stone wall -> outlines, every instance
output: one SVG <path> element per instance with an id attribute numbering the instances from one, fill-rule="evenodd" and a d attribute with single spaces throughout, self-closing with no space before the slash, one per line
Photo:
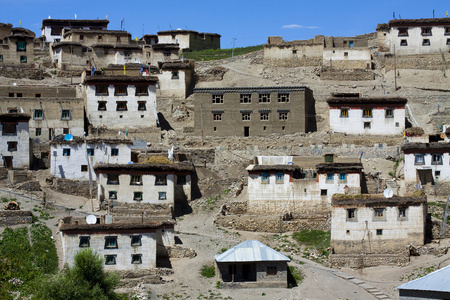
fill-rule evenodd
<path id="1" fill-rule="evenodd" d="M 4 77 L 13 78 L 18 78 L 16 79 L 25 78 L 35 80 L 42 80 L 45 78 L 52 77 L 41 70 L 34 69 L 28 66 L 28 67 L 6 66 L 0 66 L 0 76 Z"/>
<path id="2" fill-rule="evenodd" d="M 373 71 L 367 70 L 341 70 L 325 69 L 321 71 L 320 76 L 321 80 L 327 80 L 350 81 L 362 81 L 373 80 L 375 79 L 375 75 Z"/>
<path id="3" fill-rule="evenodd" d="M 166 247 L 167 253 L 169 258 L 193 258 L 197 256 L 197 254 L 195 251 L 195 250 L 189 248 L 185 248 L 178 245 L 174 246 L 168 246 Z"/>
<path id="4" fill-rule="evenodd" d="M 0 225 L 3 226 L 9 226 L 21 224 L 30 224 L 33 222 L 32 219 L 32 214 L 30 211 L 16 210 L 1 210 L 0 213 Z"/>
<path id="5" fill-rule="evenodd" d="M 162 216 L 172 218 L 173 212 L 173 207 L 169 204 L 140 203 L 117 203 L 117 205 L 114 205 L 112 200 L 106 201 L 105 202 L 108 207 L 109 204 L 109 208 L 113 216 L 113 222 L 116 223 L 126 222 L 131 223 L 143 223 L 152 221 L 152 218 L 156 216 Z M 102 205 L 102 209 L 106 209 L 106 207 Z"/>
<path id="6" fill-rule="evenodd" d="M 267 216 L 263 217 L 259 216 L 239 216 L 232 215 L 228 216 L 218 216 L 214 222 L 220 226 L 236 230 L 277 233 L 281 232 L 306 230 L 310 229 L 326 231 L 330 230 L 331 225 L 329 216 L 325 217 L 314 217 L 297 219 L 285 220 L 287 221 L 280 220 L 281 216 Z"/>
<path id="7" fill-rule="evenodd" d="M 264 61 L 264 65 L 266 66 L 277 67 L 317 67 L 322 65 L 322 56 L 318 57 L 310 58 L 305 57 L 301 58 L 283 59 L 273 59 L 265 58 Z"/>
<path id="8" fill-rule="evenodd" d="M 376 60 L 380 67 L 384 67 L 386 72 L 394 69 L 396 64 L 396 69 L 413 69 L 436 70 L 443 70 L 447 69 L 450 64 L 450 56 L 445 56 L 440 54 L 420 55 L 405 55 L 401 56 L 397 55 L 396 61 L 394 55 L 387 54 L 385 55 L 379 55 Z M 401 70 L 400 75 L 401 77 Z"/>
<path id="9" fill-rule="evenodd" d="M 89 181 L 77 181 L 66 179 L 58 178 L 54 178 L 48 183 L 52 184 L 49 186 L 54 190 L 66 194 L 81 196 L 88 198 L 90 197 L 89 186 L 90 185 Z M 97 192 L 97 185 L 94 181 L 93 185 L 92 194 L 93 198 L 96 198 Z"/>
<path id="10" fill-rule="evenodd" d="M 390 265 L 394 266 L 403 265 L 407 264 L 410 260 L 410 256 L 406 253 L 377 255 L 378 254 L 362 254 L 352 255 L 334 254 L 330 254 L 328 262 L 328 265 L 333 268 L 341 268 L 346 267 L 355 269 L 359 269 L 367 267 L 374 267 L 382 265 Z"/>

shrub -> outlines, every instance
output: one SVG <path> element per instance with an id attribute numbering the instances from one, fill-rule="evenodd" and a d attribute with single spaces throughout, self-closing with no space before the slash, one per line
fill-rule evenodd
<path id="1" fill-rule="evenodd" d="M 319 247 L 319 246 L 324 247 L 329 247 L 330 235 L 330 231 L 310 230 L 303 230 L 299 232 L 295 232 L 293 235 L 293 239 L 302 244 L 310 246 Z"/>
<path id="2" fill-rule="evenodd" d="M 203 266 L 200 271 L 201 276 L 205 277 L 206 278 L 213 278 L 215 275 L 215 269 L 214 265 L 203 265 Z"/>

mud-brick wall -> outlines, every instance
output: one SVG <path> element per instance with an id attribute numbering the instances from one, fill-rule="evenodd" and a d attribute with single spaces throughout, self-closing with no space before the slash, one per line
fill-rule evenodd
<path id="1" fill-rule="evenodd" d="M 406 254 L 402 254 L 382 255 L 374 255 L 368 254 L 360 255 L 362 254 L 354 255 L 346 255 L 330 254 L 329 259 L 329 265 L 333 268 L 339 268 L 346 267 L 350 268 L 357 269 L 368 267 L 374 267 L 384 265 L 394 265 L 392 266 L 402 265 L 408 263 L 410 260 L 409 256 L 405 253 Z"/>
<path id="2" fill-rule="evenodd" d="M 77 181 L 65 179 L 54 179 L 53 184 L 51 188 L 59 192 L 72 195 L 81 196 L 88 198 L 90 197 L 90 185 L 89 181 Z M 97 191 L 97 185 L 94 181 L 92 191 L 92 197 L 96 199 Z"/>
<path id="3" fill-rule="evenodd" d="M 113 216 L 113 223 L 120 223 L 124 222 L 131 223 L 140 223 L 151 222 L 153 217 L 158 216 L 171 218 L 173 213 L 171 205 L 167 204 L 138 203 L 119 203 L 115 206 L 111 205 L 113 201 L 108 201 L 110 206 L 111 211 Z"/>
<path id="4" fill-rule="evenodd" d="M 367 70 L 355 70 L 351 71 L 335 70 L 323 70 L 320 74 L 320 78 L 323 80 L 329 80 L 352 81 L 364 81 L 373 80 L 375 79 L 375 75 L 373 71 Z"/>
<path id="5" fill-rule="evenodd" d="M 435 70 L 443 70 L 448 69 L 448 66 L 450 66 L 450 56 L 445 54 L 445 60 L 443 55 L 439 54 L 434 55 L 420 55 L 396 56 L 396 63 L 393 55 L 380 56 L 376 59 L 380 65 L 385 67 L 386 71 L 394 70 L 396 65 L 397 70 L 402 69 L 412 69 Z M 401 77 L 401 70 L 400 75 Z"/>
<path id="6" fill-rule="evenodd" d="M 9 226 L 21 224 L 31 224 L 32 222 L 32 213 L 29 211 L 24 211 L 18 210 L 14 211 L 8 210 L 3 210 L 5 211 L 0 211 L 0 225 L 3 226 Z"/>

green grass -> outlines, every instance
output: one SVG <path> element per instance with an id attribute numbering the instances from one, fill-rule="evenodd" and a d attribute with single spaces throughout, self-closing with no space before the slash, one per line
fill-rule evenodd
<path id="1" fill-rule="evenodd" d="M 288 287 L 290 288 L 295 287 L 302 282 L 305 277 L 301 270 L 300 270 L 293 266 L 289 266 L 288 273 Z"/>
<path id="2" fill-rule="evenodd" d="M 192 59 L 198 61 L 207 61 L 218 60 L 222 59 L 231 58 L 233 49 L 218 49 L 216 50 L 207 50 L 183 53 L 183 57 L 186 59 Z M 234 56 L 242 55 L 245 54 L 261 50 L 265 47 L 262 45 L 257 46 L 253 46 L 238 48 L 234 48 Z"/>
<path id="3" fill-rule="evenodd" d="M 319 247 L 329 247 L 330 241 L 330 231 L 310 230 L 303 230 L 299 232 L 295 232 L 293 235 L 293 239 L 297 241 L 297 242 L 308 246 Z"/>
<path id="4" fill-rule="evenodd" d="M 203 265 L 203 266 L 200 271 L 201 276 L 207 278 L 213 278 L 215 275 L 215 269 L 214 265 Z"/>

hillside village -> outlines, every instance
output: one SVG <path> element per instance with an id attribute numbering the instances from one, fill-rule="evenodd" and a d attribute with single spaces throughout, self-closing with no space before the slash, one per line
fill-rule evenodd
<path id="1" fill-rule="evenodd" d="M 108 30 L 109 20 L 81 20 L 43 19 L 41 37 L 28 29 L 0 22 L 0 193 L 3 201 L 0 220 L 3 243 L 9 234 L 40 224 L 49 228 L 48 235 L 55 244 L 59 269 L 73 265 L 77 252 L 89 248 L 100 255 L 106 272 L 117 272 L 121 279 L 116 291 L 129 299 L 432 299 L 450 297 L 450 290 L 414 288 L 404 284 L 450 265 L 450 234 L 444 214 L 450 191 L 450 68 L 450 17 L 427 19 L 393 19 L 376 27 L 376 32 L 346 38 L 317 35 L 307 40 L 285 41 L 281 36 L 270 36 L 260 50 L 229 58 L 205 61 L 188 58 L 200 51 L 220 49 L 220 34 L 185 30 L 162 31 L 134 39 L 125 30 Z M 3 276 L 0 282 L 8 297 L 30 297 L 21 287 L 26 279 Z M 8 254 L 0 251 L 0 258 L 8 263 Z"/>

